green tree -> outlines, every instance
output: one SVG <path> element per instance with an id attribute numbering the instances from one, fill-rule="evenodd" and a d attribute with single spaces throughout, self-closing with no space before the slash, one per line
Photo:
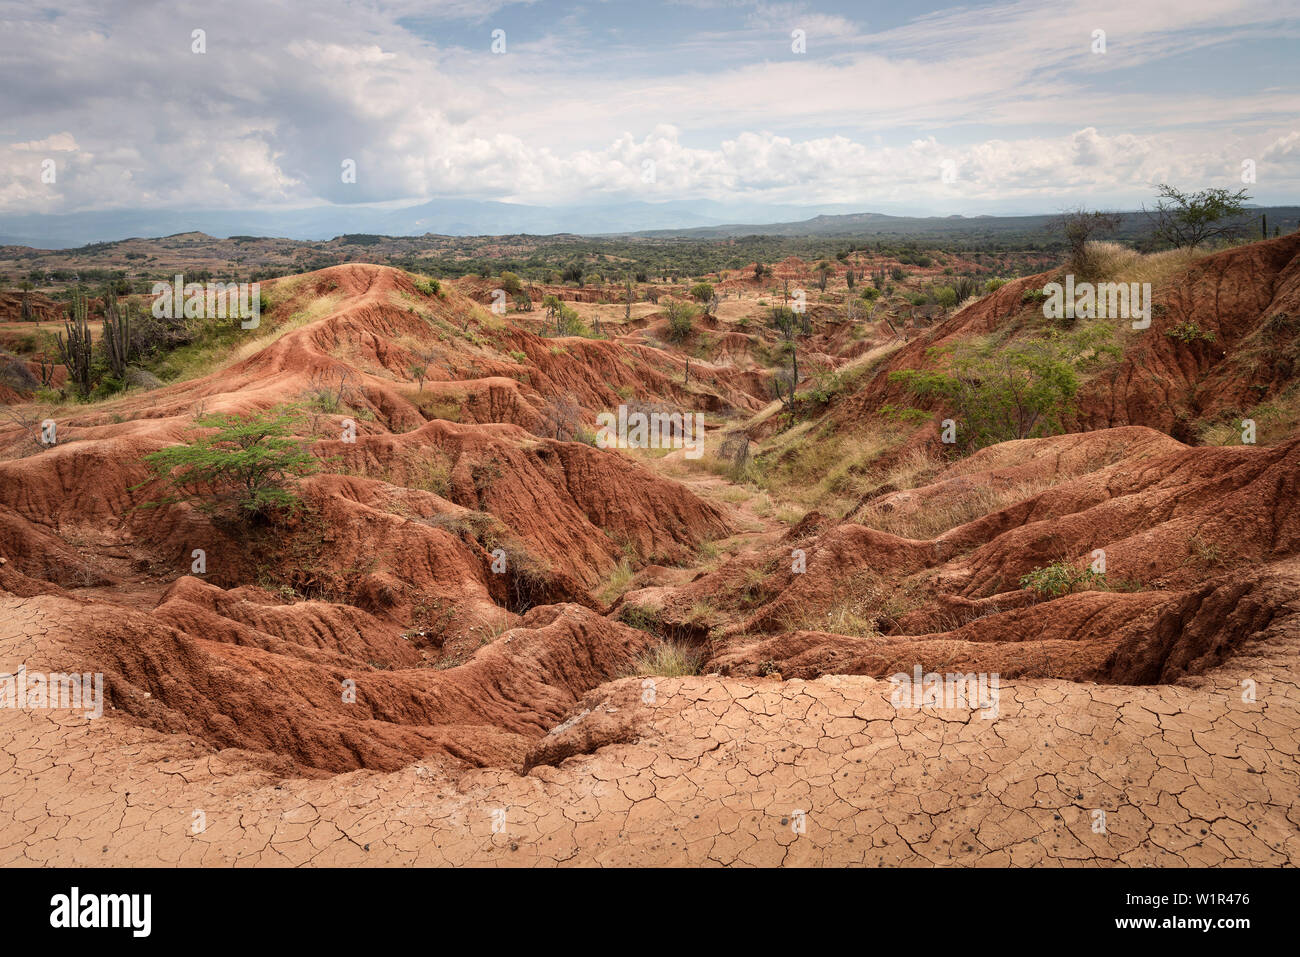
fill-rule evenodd
<path id="1" fill-rule="evenodd" d="M 416 358 L 411 360 L 407 368 L 407 372 L 418 382 L 418 391 L 422 392 L 423 381 L 428 377 L 428 362 L 422 358 Z"/>
<path id="2" fill-rule="evenodd" d="M 1158 197 L 1154 213 L 1147 214 L 1153 219 L 1153 232 L 1156 237 L 1179 248 L 1193 248 L 1211 239 L 1235 236 L 1241 231 L 1241 224 L 1231 221 L 1244 212 L 1246 201 L 1250 199 L 1243 188 L 1234 193 L 1224 188 L 1211 188 L 1191 193 L 1185 193 L 1167 184 L 1158 184 Z"/>
<path id="3" fill-rule="evenodd" d="M 319 464 L 292 432 L 298 413 L 294 408 L 279 406 L 263 414 L 214 414 L 200 417 L 194 425 L 207 431 L 187 443 L 163 448 L 144 457 L 150 471 L 172 491 L 169 496 L 151 506 L 186 500 L 210 511 L 231 504 L 243 518 L 264 517 L 277 510 L 295 510 L 301 503 L 292 489 L 300 477 L 318 472 Z"/>

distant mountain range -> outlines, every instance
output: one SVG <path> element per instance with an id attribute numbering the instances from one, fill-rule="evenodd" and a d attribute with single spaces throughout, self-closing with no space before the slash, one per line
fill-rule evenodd
<path id="1" fill-rule="evenodd" d="M 441 199 L 401 208 L 327 206 L 283 211 L 239 210 L 208 211 L 128 210 L 46 215 L 0 216 L 0 243 L 58 249 L 134 237 L 155 237 L 193 231 L 220 238 L 243 235 L 309 240 L 327 240 L 343 234 L 368 233 L 389 236 L 443 235 L 464 236 L 564 233 L 590 235 L 624 233 L 652 229 L 675 229 L 717 226 L 739 222 L 766 223 L 803 219 L 815 215 L 855 212 L 853 206 L 800 206 L 681 201 L 659 203 L 631 202 L 609 205 L 545 207 L 460 199 Z"/>
<path id="2" fill-rule="evenodd" d="M 910 216 L 858 211 L 846 206 L 808 206 L 720 203 L 711 201 L 635 202 L 607 205 L 545 207 L 459 199 L 443 199 L 401 208 L 328 206 L 284 211 L 201 211 L 128 210 L 49 215 L 31 214 L 0 218 L 0 244 L 59 250 L 135 237 L 160 237 L 195 231 L 222 239 L 237 236 L 271 237 L 319 242 L 343 235 L 370 234 L 391 237 L 437 235 L 454 237 L 563 234 L 593 236 L 634 235 L 649 238 L 683 238 L 707 240 L 749 235 L 796 236 L 850 236 L 881 235 L 938 237 L 1006 234 L 1044 229 L 1057 214 L 1018 216 Z M 1264 214 L 1285 233 L 1296 229 L 1300 206 L 1252 208 L 1251 217 Z M 1117 239 L 1146 230 L 1145 216 L 1126 212 Z"/>

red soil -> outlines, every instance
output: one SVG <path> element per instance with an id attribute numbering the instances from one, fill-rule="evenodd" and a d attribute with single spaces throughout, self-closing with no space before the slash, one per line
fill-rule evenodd
<path id="1" fill-rule="evenodd" d="M 38 452 L 18 427 L 0 426 L 0 667 L 103 672 L 109 706 L 101 723 L 1 711 L 0 861 L 361 862 L 448 863 L 495 861 L 513 844 L 529 862 L 790 863 L 1292 862 L 1300 858 L 1294 803 L 1300 711 L 1293 673 L 1300 656 L 1300 435 L 1266 448 L 1194 448 L 1169 435 L 1180 422 L 1278 393 L 1295 375 L 1268 341 L 1297 309 L 1299 239 L 1290 237 L 1209 256 L 1157 298 L 1165 307 L 1113 376 L 1090 384 L 1073 434 L 1001 444 L 954 463 L 922 486 L 863 499 L 842 519 L 812 512 L 790 530 L 768 525 L 710 571 L 692 569 L 701 545 L 736 533 L 743 517 L 617 453 L 553 437 L 561 406 L 581 421 L 628 400 L 750 412 L 766 404 L 766 379 L 733 363 L 751 347 L 720 327 L 715 362 L 691 362 L 647 339 L 653 321 L 610 340 L 551 339 L 490 318 L 456 287 L 426 298 L 398 271 L 353 263 L 267 285 L 275 307 L 256 349 L 203 377 L 58 414 L 59 446 Z M 300 399 L 324 381 L 345 389 L 345 409 L 314 414 L 302 428 L 329 471 L 302 482 L 298 517 L 249 529 L 183 504 L 154 508 L 143 455 L 186 438 L 200 412 L 257 410 Z M 895 711 L 881 678 L 914 668 L 998 673 L 1009 682 L 1002 721 Z M 926 363 L 926 348 L 1020 321 L 1022 293 L 1045 277 L 1018 281 L 956 314 L 888 359 L 881 371 Z M 1116 588 L 1043 599 L 1018 585 L 1021 575 L 1060 559 L 1084 568 L 1099 549 Z M 698 648 L 705 674 L 677 679 L 623 679 L 664 635 Z M 842 430 L 898 394 L 881 373 L 829 408 L 826 423 Z M 818 316 L 814 351 L 837 363 L 860 346 Z M 1115 807 L 1114 837 L 1061 832 L 1091 807 Z M 600 587 L 624 559 L 640 570 L 632 590 L 606 609 Z M 1227 355 L 1163 335 L 1193 316 Z M 192 807 L 211 808 L 215 827 L 201 848 L 181 827 Z M 808 841 L 771 822 L 806 808 L 816 821 Z M 514 836 L 501 844 L 483 822 L 494 807 L 509 808 Z M 1234 703 L 1246 678 L 1265 689 L 1259 703 Z M 285 320 L 325 296 L 329 306 L 299 326 Z M 430 364 L 423 389 L 408 374 L 418 353 Z M 806 279 L 809 265 L 787 260 L 776 272 Z M 939 529 L 909 539 L 875 526 Z M 344 417 L 356 423 L 356 443 L 339 440 Z M 206 552 L 206 572 L 191 574 L 193 549 Z M 507 572 L 492 571 L 495 548 L 505 549 Z M 1239 356 L 1270 364 L 1243 375 Z"/>

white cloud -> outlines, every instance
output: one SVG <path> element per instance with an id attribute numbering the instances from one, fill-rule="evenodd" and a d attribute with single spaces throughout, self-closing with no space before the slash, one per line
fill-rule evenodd
<path id="1" fill-rule="evenodd" d="M 1260 187 L 1293 194 L 1300 182 L 1295 82 L 1269 74 L 1256 90 L 1215 84 L 1136 92 L 1096 82 L 1096 70 L 1123 72 L 1177 53 L 1268 32 L 1287 36 L 1271 7 L 1242 0 L 1107 2 L 1080 13 L 1026 2 L 942 12 L 873 35 L 844 18 L 797 4 L 750 4 L 731 33 L 684 33 L 667 53 L 715 47 L 718 54 L 651 71 L 656 50 L 597 42 L 591 23 L 562 19 L 551 34 L 513 38 L 506 57 L 420 38 L 395 22 L 406 15 L 475 18 L 486 8 L 507 19 L 515 5 L 377 3 L 324 0 L 309 4 L 235 0 L 220 21 L 185 3 L 165 13 L 124 3 L 107 16 L 89 2 L 64 5 L 50 18 L 12 8 L 0 46 L 0 212 L 50 212 L 134 206 L 198 208 L 392 201 L 456 195 L 549 204 L 608 199 L 740 198 L 793 203 L 907 203 L 954 210 L 976 201 L 1055 209 L 1077 193 L 1117 199 L 1144 196 L 1156 179 L 1199 185 L 1233 176 L 1243 157 L 1261 158 Z M 830 56 L 790 55 L 787 28 L 797 20 L 810 42 L 840 44 Z M 1086 53 L 1091 28 L 1099 23 L 1109 31 L 1106 60 Z M 58 182 L 41 183 L 39 153 L 58 154 Z M 208 54 L 191 54 L 189 34 L 196 24 L 208 30 Z M 342 160 L 356 160 L 357 184 L 340 181 Z M 942 183 L 938 172 L 946 160 L 957 169 L 957 184 Z M 643 177 L 647 160 L 655 164 L 653 183 Z"/>

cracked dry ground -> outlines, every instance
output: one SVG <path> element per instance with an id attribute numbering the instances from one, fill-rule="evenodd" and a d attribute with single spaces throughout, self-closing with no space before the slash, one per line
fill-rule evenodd
<path id="1" fill-rule="evenodd" d="M 956 710 L 895 710 L 888 683 L 858 676 L 830 676 L 811 681 L 706 677 L 659 679 L 652 697 L 635 677 L 606 683 L 587 695 L 576 715 L 547 736 L 574 757 L 529 771 L 459 768 L 449 761 L 422 761 L 391 773 L 364 771 L 310 779 L 272 773 L 251 751 L 218 750 L 193 737 L 161 734 L 110 714 L 94 722 L 67 712 L 0 711 L 0 863 L 7 865 L 846 865 L 1289 865 L 1300 855 L 1299 763 L 1300 689 L 1294 681 L 1300 638 L 1289 622 L 1262 633 L 1208 676 L 1163 686 L 1104 686 L 1052 680 L 1004 681 L 996 719 Z M 0 665 L 41 660 L 40 648 L 66 624 L 40 599 L 8 597 L 0 617 Z M 1256 701 L 1242 701 L 1242 681 L 1255 682 Z M 1097 809 L 1106 811 L 1104 834 L 1093 829 Z M 791 826 L 800 810 L 806 814 L 803 834 Z"/>

